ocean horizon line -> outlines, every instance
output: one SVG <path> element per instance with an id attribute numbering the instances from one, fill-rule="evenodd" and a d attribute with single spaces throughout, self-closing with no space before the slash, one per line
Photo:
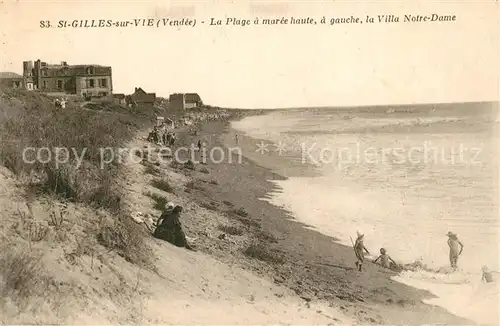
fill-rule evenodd
<path id="1" fill-rule="evenodd" d="M 441 106 L 446 105 L 460 105 L 483 104 L 500 104 L 500 100 L 495 101 L 493 100 L 484 100 L 484 101 L 442 102 L 409 103 L 391 104 L 358 105 L 337 105 L 315 106 L 309 106 L 273 107 L 275 108 L 268 107 L 252 108 L 236 107 L 232 108 L 228 107 L 218 106 L 215 105 L 214 107 L 220 107 L 221 109 L 234 110 L 243 110 L 256 111 L 260 110 L 273 111 L 296 110 L 326 109 L 351 109 L 374 108 L 398 108 L 407 106 L 418 107 L 423 107 L 433 105 Z"/>

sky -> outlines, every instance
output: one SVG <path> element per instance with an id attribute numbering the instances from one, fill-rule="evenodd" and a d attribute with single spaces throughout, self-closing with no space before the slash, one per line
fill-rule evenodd
<path id="1" fill-rule="evenodd" d="M 265 108 L 372 105 L 499 100 L 500 54 L 500 7 L 497 1 L 396 1 L 345 1 L 222 1 L 99 1 L 3 1 L 0 5 L 0 71 L 22 72 L 22 61 L 40 59 L 48 63 L 97 64 L 112 66 L 114 92 L 131 94 L 136 86 L 164 97 L 176 92 L 198 92 L 205 103 L 224 107 Z M 347 17 L 352 15 L 366 21 L 366 16 L 391 15 L 400 16 L 400 23 L 327 25 L 233 26 L 207 26 L 210 18 L 223 19 L 230 17 L 248 19 L 306 17 L 322 18 Z M 65 28 L 40 28 L 40 20 L 53 22 L 92 19 L 130 20 L 143 18 L 178 19 L 183 17 L 196 18 L 196 27 Z M 401 23 L 404 14 L 433 14 L 456 15 L 458 21 L 445 23 Z"/>

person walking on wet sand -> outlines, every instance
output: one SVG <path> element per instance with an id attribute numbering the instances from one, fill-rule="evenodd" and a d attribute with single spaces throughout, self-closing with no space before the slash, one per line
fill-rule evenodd
<path id="1" fill-rule="evenodd" d="M 458 238 L 457 235 L 449 231 L 446 235 L 448 236 L 448 240 L 447 242 L 450 249 L 449 253 L 449 257 L 451 268 L 456 269 L 457 268 L 457 264 L 458 258 L 461 254 L 464 246 Z"/>
<path id="2" fill-rule="evenodd" d="M 362 265 L 364 261 L 364 256 L 365 250 L 368 255 L 370 253 L 364 245 L 364 235 L 358 232 L 357 234 L 357 238 L 355 242 L 354 247 L 355 254 L 357 258 L 356 265 L 358 269 L 358 271 L 362 271 Z"/>

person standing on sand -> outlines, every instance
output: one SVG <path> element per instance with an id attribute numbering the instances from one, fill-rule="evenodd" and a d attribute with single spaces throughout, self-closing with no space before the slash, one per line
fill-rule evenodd
<path id="1" fill-rule="evenodd" d="M 153 143 L 157 144 L 158 143 L 160 139 L 159 138 L 159 134 L 157 126 L 155 125 L 153 128 L 153 138 L 152 136 Z"/>
<path id="2" fill-rule="evenodd" d="M 167 146 L 168 145 L 167 140 L 167 134 L 168 133 L 164 132 L 162 134 L 162 144 L 163 146 Z"/>
<path id="3" fill-rule="evenodd" d="M 358 269 L 358 271 L 362 271 L 362 265 L 364 261 L 364 252 L 366 251 L 367 255 L 369 252 L 364 245 L 364 235 L 357 232 L 357 238 L 354 247 L 355 254 L 358 260 L 356 261 L 356 265 Z"/>
<path id="4" fill-rule="evenodd" d="M 237 146 L 239 141 L 238 135 L 239 134 L 235 134 L 235 142 Z"/>
<path id="5" fill-rule="evenodd" d="M 198 140 L 197 146 L 198 152 L 198 157 L 200 161 L 203 161 L 204 159 L 202 149 L 203 144 L 201 140 L 202 139 Z"/>
<path id="6" fill-rule="evenodd" d="M 453 269 L 457 269 L 457 264 L 458 258 L 461 254 L 463 250 L 463 244 L 458 239 L 457 235 L 449 231 L 446 235 L 448 236 L 448 240 L 447 242 L 450 249 L 449 254 L 449 256 L 450 264 Z"/>

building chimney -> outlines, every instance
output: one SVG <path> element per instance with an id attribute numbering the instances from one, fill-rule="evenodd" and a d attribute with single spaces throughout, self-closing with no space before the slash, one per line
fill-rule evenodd
<path id="1" fill-rule="evenodd" d="M 135 92 L 139 91 L 138 90 L 137 86 L 136 88 L 135 86 Z"/>

